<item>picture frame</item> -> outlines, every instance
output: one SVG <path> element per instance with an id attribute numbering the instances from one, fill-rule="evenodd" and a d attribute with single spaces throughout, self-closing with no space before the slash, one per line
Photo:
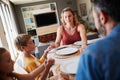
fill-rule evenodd
<path id="1" fill-rule="evenodd" d="M 50 4 L 51 10 L 55 11 L 56 9 L 56 5 L 53 3 Z"/>
<path id="2" fill-rule="evenodd" d="M 80 12 L 81 16 L 86 16 L 87 14 L 87 12 L 86 3 L 82 3 L 81 5 L 80 3 Z"/>

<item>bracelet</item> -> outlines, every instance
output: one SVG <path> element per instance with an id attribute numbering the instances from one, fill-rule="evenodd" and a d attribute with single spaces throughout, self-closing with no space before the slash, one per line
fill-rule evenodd
<path id="1" fill-rule="evenodd" d="M 39 61 L 41 64 L 45 61 L 45 57 L 42 56 Z"/>
<path id="2" fill-rule="evenodd" d="M 87 42 L 83 42 L 82 46 L 83 45 L 87 45 Z"/>

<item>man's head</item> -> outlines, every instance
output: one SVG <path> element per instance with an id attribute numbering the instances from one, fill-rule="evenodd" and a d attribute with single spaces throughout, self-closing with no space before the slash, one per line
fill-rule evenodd
<path id="1" fill-rule="evenodd" d="M 95 23 L 96 28 L 99 30 L 100 28 L 100 32 L 105 33 L 106 36 L 109 32 L 110 32 L 112 28 L 120 22 L 120 7 L 119 0 L 91 0 L 91 1 L 93 4 L 93 15 Z"/>

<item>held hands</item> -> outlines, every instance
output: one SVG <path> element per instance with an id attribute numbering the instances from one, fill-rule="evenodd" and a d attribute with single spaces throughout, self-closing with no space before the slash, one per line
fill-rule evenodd
<path id="1" fill-rule="evenodd" d="M 45 57 L 46 57 L 49 51 L 56 47 L 56 45 L 55 44 L 51 44 L 44 52 Z"/>
<path id="2" fill-rule="evenodd" d="M 50 50 L 54 48 L 55 48 L 55 44 L 51 44 L 44 52 L 45 55 L 47 55 Z"/>
<path id="3" fill-rule="evenodd" d="M 46 52 L 48 52 L 54 48 L 58 47 L 59 46 L 61 45 L 58 43 L 53 43 L 55 44 L 51 44 L 45 51 Z"/>
<path id="4" fill-rule="evenodd" d="M 46 49 L 50 51 L 52 49 L 56 47 L 56 45 L 54 44 L 52 44 Z"/>
<path id="5" fill-rule="evenodd" d="M 46 68 L 49 67 L 51 67 L 53 64 L 54 66 L 55 60 L 53 59 L 48 59 L 46 63 Z"/>

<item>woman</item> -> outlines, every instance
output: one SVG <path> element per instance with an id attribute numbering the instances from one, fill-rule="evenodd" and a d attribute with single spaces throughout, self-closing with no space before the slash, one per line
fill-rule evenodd
<path id="1" fill-rule="evenodd" d="M 57 35 L 55 43 L 49 46 L 48 49 L 48 50 L 52 50 L 50 49 L 57 47 L 61 45 L 65 45 L 72 44 L 77 41 L 80 41 L 81 40 L 83 44 L 82 43 L 82 48 L 85 48 L 87 45 L 86 31 L 84 25 L 79 23 L 74 12 L 73 12 L 71 8 L 68 7 L 64 9 L 63 10 L 61 14 L 61 20 L 63 24 L 63 25 L 58 28 L 57 31 Z"/>
<path id="2" fill-rule="evenodd" d="M 43 73 L 43 76 L 40 76 L 39 80 L 45 80 L 46 79 L 46 75 L 48 74 L 48 71 L 53 64 L 54 64 L 54 60 L 52 59 L 49 60 L 45 63 L 44 63 L 33 71 L 31 73 L 27 74 L 23 74 L 13 73 L 13 69 L 14 63 L 11 58 L 10 53 L 4 48 L 0 47 L 0 80 L 34 80 L 35 77 L 41 72 L 42 72 L 42 69 L 45 69 L 45 72 L 47 72 L 47 73 Z"/>

